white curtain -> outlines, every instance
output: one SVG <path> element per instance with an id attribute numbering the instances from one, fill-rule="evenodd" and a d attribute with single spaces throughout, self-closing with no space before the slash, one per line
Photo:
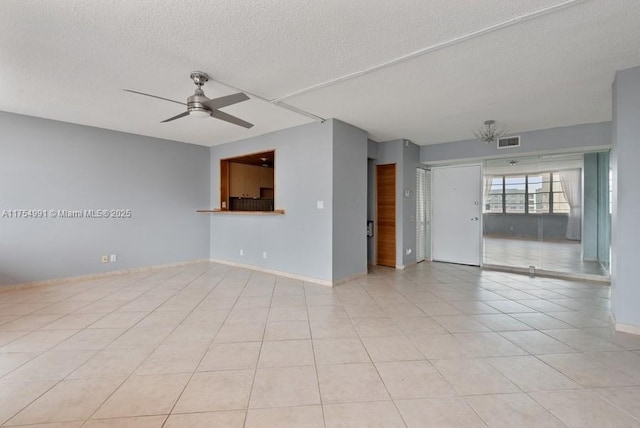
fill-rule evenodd
<path id="1" fill-rule="evenodd" d="M 484 175 L 483 180 L 484 181 L 483 186 L 483 196 L 481 213 L 484 215 L 486 210 L 486 206 L 489 202 L 490 193 L 493 179 L 493 175 Z M 483 229 L 487 228 L 486 227 L 486 222 L 483 221 Z M 486 233 L 486 230 L 483 230 L 483 234 Z"/>
<path id="2" fill-rule="evenodd" d="M 483 192 L 483 202 L 482 200 L 483 207 L 482 212 L 486 211 L 485 210 L 486 205 L 489 201 L 489 197 L 491 190 L 492 183 L 493 177 L 492 175 L 484 175 Z"/>
<path id="3" fill-rule="evenodd" d="M 570 210 L 567 225 L 566 234 L 566 238 L 570 240 L 581 240 L 581 210 L 582 206 L 581 195 L 581 169 L 576 169 L 574 170 L 568 170 L 559 172 L 561 182 L 564 195 L 570 207 Z"/>

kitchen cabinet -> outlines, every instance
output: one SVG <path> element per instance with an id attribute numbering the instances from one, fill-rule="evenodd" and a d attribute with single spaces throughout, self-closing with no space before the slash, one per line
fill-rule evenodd
<path id="1" fill-rule="evenodd" d="M 274 187 L 274 169 L 267 167 L 260 167 L 259 174 L 259 187 L 273 189 Z"/>
<path id="2" fill-rule="evenodd" d="M 230 169 L 229 173 L 230 179 L 230 187 L 229 191 L 230 197 L 247 198 L 260 198 L 260 167 L 252 165 L 230 162 L 229 165 Z"/>

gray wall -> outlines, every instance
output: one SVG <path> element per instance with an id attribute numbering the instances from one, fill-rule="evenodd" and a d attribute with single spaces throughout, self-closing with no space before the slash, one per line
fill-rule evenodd
<path id="1" fill-rule="evenodd" d="M 366 230 L 367 208 L 367 132 L 337 120 L 333 120 L 333 245 L 333 281 L 338 281 L 367 273 L 367 243 Z"/>
<path id="2" fill-rule="evenodd" d="M 489 235 L 511 236 L 543 240 L 565 240 L 568 215 L 564 214 L 483 214 L 483 224 L 484 234 Z"/>
<path id="3" fill-rule="evenodd" d="M 209 258 L 208 218 L 194 211 L 209 204 L 209 148 L 95 128 L 0 112 L 0 211 L 20 209 L 71 210 L 94 209 L 132 209 L 132 219 L 80 219 L 76 218 L 20 219 L 0 218 L 0 285 L 4 285 L 98 273 L 130 268 Z M 101 264 L 101 255 L 116 253 L 117 263 Z"/>
<path id="4" fill-rule="evenodd" d="M 376 211 L 376 200 L 375 163 L 375 159 L 367 159 L 367 221 L 374 221 L 374 229 L 375 231 Z M 375 265 L 376 261 L 376 254 L 375 250 L 376 238 L 374 231 L 374 236 L 367 237 L 367 260 L 370 265 Z"/>
<path id="5" fill-rule="evenodd" d="M 377 158 L 378 148 L 378 142 L 368 139 L 367 142 L 367 158 L 371 159 L 375 159 Z"/>
<path id="6" fill-rule="evenodd" d="M 638 165 L 640 154 L 640 67 L 617 72 L 613 88 L 613 159 L 614 192 L 612 228 L 612 296 L 613 312 L 616 322 L 633 326 L 640 330 L 640 287 L 638 283 L 638 256 L 640 252 L 640 223 L 637 218 L 640 211 L 640 202 L 638 188 L 640 181 L 640 169 Z"/>
<path id="7" fill-rule="evenodd" d="M 611 122 L 606 122 L 592 124 L 585 124 L 520 133 L 521 143 L 520 147 L 504 149 L 497 149 L 495 144 L 486 144 L 474 139 L 424 146 L 420 148 L 420 162 L 430 164 L 455 160 L 462 160 L 516 156 L 528 154 L 561 151 L 595 149 L 609 146 L 611 142 Z"/>
<path id="8" fill-rule="evenodd" d="M 367 188 L 367 220 L 374 222 L 374 228 L 375 230 L 376 212 L 376 178 L 375 171 L 376 159 L 378 155 L 378 142 L 372 140 L 368 140 L 367 145 L 367 154 L 368 162 L 367 179 L 368 183 Z M 367 238 L 367 260 L 370 265 L 375 265 L 376 261 L 376 249 L 375 251 L 376 240 L 375 231 L 373 236 Z"/>
<path id="9" fill-rule="evenodd" d="M 210 258 L 235 262 L 326 281 L 332 281 L 332 203 L 333 121 L 329 120 L 323 123 L 312 123 L 218 146 L 211 147 L 211 207 L 220 208 L 220 159 L 275 149 L 275 207 L 286 211 L 285 215 L 258 215 L 210 214 Z M 324 209 L 317 209 L 317 201 L 323 201 Z M 267 260 L 262 257 L 263 251 L 267 251 Z M 244 255 L 240 257 L 240 249 L 244 250 Z"/>
<path id="10" fill-rule="evenodd" d="M 416 206 L 417 200 L 416 196 L 417 184 L 417 167 L 420 166 L 426 168 L 419 160 L 420 152 L 420 147 L 406 139 L 403 151 L 403 195 L 403 215 L 403 253 L 402 265 L 407 266 L 416 263 L 416 242 L 417 238 L 416 221 Z M 409 191 L 409 197 L 404 194 L 405 189 Z M 408 249 L 411 254 L 406 254 Z"/>

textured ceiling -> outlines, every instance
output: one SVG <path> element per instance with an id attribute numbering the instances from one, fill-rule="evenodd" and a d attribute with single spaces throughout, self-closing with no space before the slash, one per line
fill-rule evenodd
<path id="1" fill-rule="evenodd" d="M 337 118 L 367 130 L 374 140 L 406 138 L 423 145 L 469 138 L 485 119 L 495 119 L 515 132 L 581 123 L 604 121 L 611 119 L 611 85 L 615 70 L 640 65 L 640 0 L 397 0 L 266 0 L 173 1 L 165 0 L 1 0 L 0 5 L 0 110 L 204 145 L 214 145 L 309 122 L 314 119 L 276 106 L 270 100 L 278 100 L 317 116 Z M 162 125 L 159 121 L 182 112 L 180 105 L 122 92 L 123 87 L 182 101 L 193 92 L 194 86 L 188 75 L 194 70 L 206 71 L 215 79 L 257 95 L 252 100 L 223 109 L 257 125 L 249 130 L 215 120 L 189 117 Z M 235 92 L 232 88 L 212 81 L 205 85 L 205 93 L 211 98 Z"/>

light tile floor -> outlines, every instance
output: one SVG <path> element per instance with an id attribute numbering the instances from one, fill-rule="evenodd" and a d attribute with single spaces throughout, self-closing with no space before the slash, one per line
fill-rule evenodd
<path id="1" fill-rule="evenodd" d="M 211 263 L 0 293 L 0 426 L 81 427 L 192 427 L 385 427 L 640 427 L 640 337 L 612 332 L 609 320 L 609 289 L 607 285 L 529 277 L 462 266 L 425 262 L 404 271 L 376 267 L 368 276 L 333 288 Z"/>

